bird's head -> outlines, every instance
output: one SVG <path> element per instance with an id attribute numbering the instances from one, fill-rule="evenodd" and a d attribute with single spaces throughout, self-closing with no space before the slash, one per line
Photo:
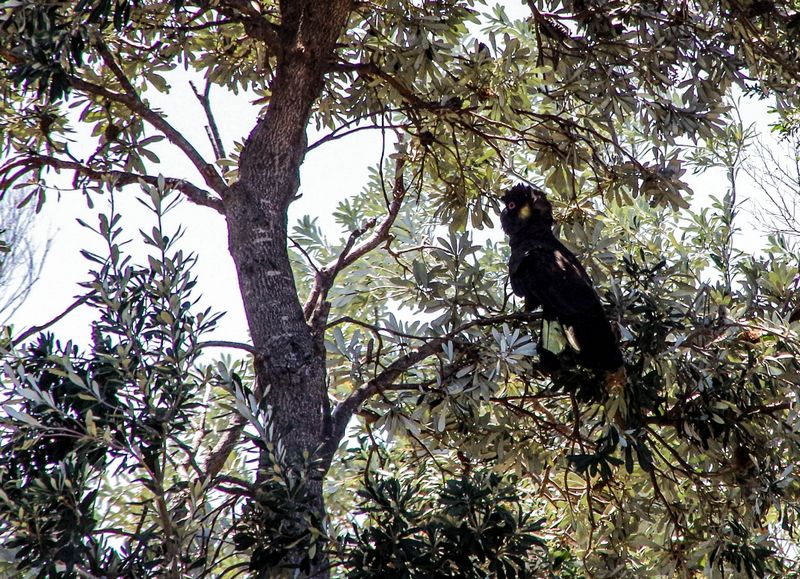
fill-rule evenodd
<path id="1" fill-rule="evenodd" d="M 553 223 L 552 207 L 543 190 L 524 184 L 517 184 L 506 192 L 501 199 L 505 206 L 501 213 L 501 223 L 504 231 L 510 236 L 516 233 L 533 228 L 550 231 Z"/>

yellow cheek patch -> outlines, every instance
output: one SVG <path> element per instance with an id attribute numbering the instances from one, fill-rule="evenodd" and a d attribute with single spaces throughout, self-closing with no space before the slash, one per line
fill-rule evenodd
<path id="1" fill-rule="evenodd" d="M 519 211 L 519 215 L 521 219 L 526 220 L 530 217 L 531 213 L 531 209 L 529 205 L 527 204 L 526 204 L 521 207 Z"/>

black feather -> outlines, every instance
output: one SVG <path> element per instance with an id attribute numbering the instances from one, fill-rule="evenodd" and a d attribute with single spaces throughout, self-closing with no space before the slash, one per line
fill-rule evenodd
<path id="1" fill-rule="evenodd" d="M 511 249 L 509 272 L 512 288 L 515 294 L 525 298 L 527 310 L 531 310 L 541 305 L 544 319 L 557 321 L 561 325 L 578 364 L 591 370 L 612 372 L 620 368 L 623 362 L 616 338 L 611 328 L 591 279 L 579 261 L 552 233 L 553 220 L 552 207 L 543 191 L 521 184 L 513 187 L 501 198 L 505 206 L 501 214 L 502 227 L 508 236 Z"/>

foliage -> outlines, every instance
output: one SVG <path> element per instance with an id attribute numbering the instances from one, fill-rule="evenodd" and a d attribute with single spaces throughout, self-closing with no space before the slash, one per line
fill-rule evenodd
<path id="1" fill-rule="evenodd" d="M 42 335 L 22 351 L 7 353 L 14 366 L 6 365 L 0 475 L 3 543 L 16 560 L 19 571 L 32 570 L 40 576 L 76 576 L 81 573 L 120 576 L 168 575 L 206 563 L 207 554 L 218 547 L 210 530 L 231 525 L 229 521 L 205 518 L 215 509 L 203 500 L 205 491 L 200 481 L 191 482 L 186 476 L 200 468 L 194 457 L 201 448 L 196 432 L 215 438 L 205 421 L 217 413 L 218 430 L 230 419 L 200 399 L 204 391 L 222 383 L 213 371 L 196 368 L 199 338 L 213 327 L 219 317 L 206 310 L 197 312 L 192 290 L 195 283 L 190 270 L 195 258 L 176 247 L 181 229 L 168 236 L 160 227 L 161 219 L 173 206 L 154 187 L 145 202 L 156 218 L 157 227 L 140 235 L 149 251 L 146 265 L 137 265 L 124 252 L 120 214 L 102 215 L 95 230 L 106 244 L 106 256 L 83 251 L 93 265 L 86 299 L 97 313 L 91 350 L 84 354 L 76 344 L 57 342 L 52 335 Z"/>
<path id="2" fill-rule="evenodd" d="M 474 578 L 489 576 L 503 578 L 531 577 L 547 568 L 545 541 L 538 537 L 544 519 L 534 520 L 523 503 L 513 480 L 504 483 L 496 473 L 482 474 L 447 480 L 436 495 L 423 491 L 423 477 L 418 474 L 410 481 L 401 481 L 396 478 L 379 476 L 366 481 L 365 489 L 360 491 L 361 503 L 359 514 L 367 515 L 366 525 L 347 539 L 354 544 L 346 565 L 350 570 L 347 576 L 356 579 L 379 577 L 453 577 Z"/>
<path id="3" fill-rule="evenodd" d="M 293 464 L 287 460 L 280 442 L 265 442 L 256 439 L 256 444 L 266 449 L 269 462 L 262 467 L 269 475 L 263 483 L 258 485 L 250 501 L 245 505 L 234 529 L 233 541 L 237 551 L 250 553 L 249 570 L 254 571 L 265 568 L 277 575 L 286 564 L 287 556 L 292 549 L 299 550 L 304 554 L 297 566 L 305 573 L 310 573 L 312 564 L 320 560 L 328 547 L 328 538 L 325 524 L 314 507 L 313 495 L 309 490 L 309 481 L 319 477 L 319 466 L 310 461 L 303 464 Z"/>
<path id="4" fill-rule="evenodd" d="M 517 12 L 471 0 L 356 2 L 331 54 L 303 59 L 323 30 L 308 32 L 302 24 L 340 2 L 95 0 L 51 3 L 21 0 L 0 7 L 2 192 L 25 186 L 40 206 L 51 188 L 113 203 L 95 228 L 106 245 L 102 253 L 83 252 L 93 265 L 84 300 L 98 315 L 88 347 L 46 336 L 5 335 L 0 442 L 0 532 L 10 575 L 225 576 L 251 571 L 261 577 L 317 573 L 356 577 L 499 577 L 796 576 L 798 493 L 798 258 L 791 238 L 774 235 L 760 254 L 743 245 L 737 179 L 750 134 L 730 113 L 731 88 L 773 95 L 788 134 L 797 110 L 799 8 L 795 1 L 528 2 Z M 507 287 L 507 246 L 491 228 L 500 190 L 514 178 L 532 180 L 551 194 L 560 237 L 588 267 L 620 335 L 627 380 L 597 401 L 580 396 L 591 375 L 577 367 L 551 372 L 538 359 L 535 333 L 563 346 L 558 327 L 522 310 Z M 232 240 L 242 198 L 255 240 L 269 239 L 273 250 L 239 271 L 243 295 L 281 316 L 293 306 L 315 349 L 302 352 L 303 336 L 279 334 L 280 316 L 261 320 L 256 305 L 249 310 L 253 345 L 205 339 L 219 319 L 194 298 L 193 256 L 180 249 L 180 229 L 169 234 L 163 221 L 178 194 L 227 217 Z M 273 240 L 261 224 L 287 223 L 269 177 L 295 180 L 305 152 L 367 129 L 383 136 L 370 179 L 361 193 L 348 192 L 328 221 L 308 216 Z M 205 115 L 209 143 L 194 142 L 175 127 L 170 111 L 155 105 L 179 83 L 205 81 L 196 105 Z M 261 116 L 249 139 L 231 143 L 221 138 L 211 101 L 225 89 L 253 102 Z M 139 264 L 123 249 L 123 225 L 112 200 L 138 186 L 156 225 L 136 224 L 147 255 Z M 325 399 L 314 444 L 296 444 L 308 397 Z M 688 171 L 723 170 L 727 176 L 700 201 L 692 201 Z M 295 273 L 284 277 L 298 303 L 277 303 L 263 277 L 279 278 L 287 258 Z M 194 166 L 194 174 L 160 175 L 175 168 L 157 156 L 168 146 Z M 266 126 L 270 142 L 299 135 L 269 159 L 253 146 Z M 202 357 L 211 344 L 248 351 L 249 361 Z M 292 345 L 297 367 L 282 366 L 270 346 Z M 296 378 L 315 365 L 325 368 L 317 385 Z M 321 82 L 286 92 L 318 70 Z M 255 330 L 266 327 L 271 341 L 257 343 Z M 280 376 L 265 387 L 260 376 Z"/>
<path id="5" fill-rule="evenodd" d="M 616 246 L 624 258 L 603 271 L 609 282 L 607 295 L 623 336 L 628 380 L 625 389 L 602 404 L 579 408 L 566 394 L 585 376 L 544 376 L 531 356 L 526 324 L 489 333 L 476 326 L 462 332 L 429 364 L 417 365 L 409 376 L 417 389 L 388 393 L 367 403 L 364 416 L 372 428 L 417 441 L 447 465 L 457 456 L 513 472 L 556 504 L 570 537 L 582 545 L 600 544 L 583 560 L 588 571 L 601 576 L 623 566 L 634 576 L 688 574 L 704 569 L 718 573 L 749 572 L 757 576 L 781 566 L 780 540 L 795 541 L 797 509 L 794 458 L 797 448 L 795 397 L 797 338 L 786 322 L 791 306 L 776 310 L 797 272 L 797 260 L 789 250 L 773 247 L 770 262 L 728 250 L 731 212 L 724 197 L 708 210 L 673 214 L 639 203 L 629 206 L 610 206 L 594 231 L 598 243 L 583 234 L 588 246 Z M 359 380 L 359 374 L 376 362 L 371 357 L 418 347 L 442 332 L 436 316 L 449 312 L 447 300 L 432 310 L 412 263 L 421 257 L 397 245 L 407 295 L 416 295 L 418 310 L 425 304 L 432 323 L 398 324 L 389 312 L 368 338 L 360 324 L 350 324 L 329 347 L 331 373 L 338 381 Z M 401 280 L 381 276 L 381 256 L 367 258 L 359 284 L 383 288 Z M 456 267 L 435 269 L 428 250 L 427 287 L 457 287 L 440 279 L 456 275 Z M 363 315 L 376 310 L 385 296 L 364 292 Z M 489 251 L 474 269 L 487 273 L 497 270 L 497 258 Z M 495 303 L 502 303 L 502 284 L 494 284 Z M 729 289 L 724 273 L 728 271 L 736 283 Z M 376 364 L 384 367 L 397 357 L 388 357 Z M 752 533 L 756 528 L 770 528 L 767 534 Z"/>
<path id="6" fill-rule="evenodd" d="M 602 195 L 623 200 L 640 195 L 673 206 L 686 206 L 678 138 L 712 138 L 722 130 L 728 90 L 735 84 L 750 92 L 775 90 L 782 110 L 793 107 L 790 85 L 798 79 L 796 51 L 800 17 L 792 2 L 762 2 L 748 7 L 724 1 L 687 6 L 684 2 L 568 2 L 562 6 L 532 5 L 525 19 L 513 19 L 501 4 L 490 11 L 473 2 L 418 3 L 396 0 L 379 5 L 357 5 L 312 118 L 317 127 L 331 131 L 323 142 L 351 130 L 354 124 L 397 129 L 413 137 L 411 147 L 444 220 L 457 224 L 485 224 L 493 202 L 475 193 L 496 188 L 502 170 L 543 175 L 545 186 L 568 198 Z M 142 91 L 169 92 L 170 72 L 181 66 L 200 72 L 209 82 L 235 91 L 254 90 L 266 104 L 277 58 L 277 6 L 267 1 L 249 9 L 237 2 L 208 3 L 100 1 L 57 4 L 23 1 L 3 9 L 3 56 L 9 64 L 7 82 L 36 91 L 40 99 L 26 99 L 22 90 L 5 96 L 3 130 L 5 155 L 40 153 L 27 160 L 28 170 L 67 166 L 77 170 L 83 184 L 92 188 L 91 171 L 121 170 L 115 178 L 130 183 L 130 174 L 145 174 L 145 162 L 159 162 L 152 145 L 164 135 L 178 144 L 166 118 L 150 112 Z M 92 130 L 95 152 L 79 164 L 71 159 L 66 94 L 72 95 L 69 106 Z M 235 180 L 235 156 L 216 149 L 220 171 Z M 3 171 L 10 182 L 24 176 L 23 165 L 11 161 Z M 203 176 L 196 145 L 178 143 Z M 633 130 L 633 142 L 619 129 Z"/>

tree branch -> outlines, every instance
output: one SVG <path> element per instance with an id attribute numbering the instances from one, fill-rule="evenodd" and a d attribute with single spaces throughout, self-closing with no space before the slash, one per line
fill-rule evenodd
<path id="1" fill-rule="evenodd" d="M 420 339 L 420 336 L 398 331 L 388 329 L 356 319 L 350 316 L 342 316 L 327 324 L 326 329 L 330 328 L 343 323 L 350 323 L 370 330 L 375 334 L 379 334 L 382 332 L 389 334 L 393 336 L 411 339 Z"/>
<path id="2" fill-rule="evenodd" d="M 69 81 L 73 88 L 80 91 L 102 97 L 125 106 L 166 136 L 168 140 L 178 147 L 196 168 L 208 186 L 221 197 L 229 188 L 224 180 L 213 165 L 207 163 L 194 146 L 163 117 L 152 110 L 143 102 L 137 94 L 123 94 L 74 76 L 68 76 Z M 222 207 L 220 202 L 219 206 L 221 211 Z"/>
<path id="3" fill-rule="evenodd" d="M 247 422 L 244 416 L 238 413 L 233 413 L 233 424 L 224 433 L 217 444 L 203 461 L 201 467 L 206 480 L 213 480 L 222 469 L 228 457 L 235 447 Z"/>
<path id="4" fill-rule="evenodd" d="M 370 62 L 363 63 L 337 62 L 330 65 L 329 70 L 333 72 L 354 72 L 359 75 L 365 76 L 367 79 L 376 77 L 382 79 L 388 84 L 407 102 L 415 108 L 442 108 L 441 103 L 433 103 L 426 101 L 419 96 L 411 89 L 402 83 L 399 79 L 383 70 L 375 64 Z"/>
<path id="5" fill-rule="evenodd" d="M 123 71 L 116 62 L 106 44 L 101 40 L 97 40 L 96 48 L 104 63 L 112 72 L 114 76 L 120 83 L 126 95 L 134 99 L 140 100 L 139 99 L 137 91 Z"/>
<path id="6" fill-rule="evenodd" d="M 398 129 L 407 130 L 409 123 L 393 124 L 386 124 L 385 121 L 380 124 L 362 124 L 364 121 L 373 117 L 372 113 L 366 112 L 363 114 L 354 116 L 349 120 L 344 122 L 333 130 L 307 146 L 306 152 L 309 152 L 327 143 L 364 130 L 375 130 Z M 383 112 L 386 115 L 392 115 L 403 112 L 408 107 L 386 107 Z"/>
<path id="7" fill-rule="evenodd" d="M 206 116 L 208 122 L 207 131 L 214 152 L 218 159 L 223 159 L 226 155 L 224 145 L 220 135 L 216 121 L 212 111 L 209 97 L 211 82 L 207 78 L 205 88 L 202 94 L 199 92 L 191 80 L 189 83 L 191 87 L 202 107 Z"/>
<path id="8" fill-rule="evenodd" d="M 144 175 L 118 170 L 104 170 L 94 169 L 81 163 L 44 155 L 29 154 L 23 156 L 19 156 L 0 168 L 0 176 L 9 175 L 0 179 L 0 190 L 6 190 L 17 180 L 27 173 L 45 167 L 70 170 L 96 181 L 112 181 L 121 186 L 135 183 L 142 181 L 151 185 L 157 185 L 159 178 L 149 175 Z M 214 209 L 221 214 L 225 214 L 221 200 L 210 195 L 206 191 L 187 181 L 181 179 L 166 177 L 163 181 L 171 187 L 181 192 L 193 203 Z"/>
<path id="9" fill-rule="evenodd" d="M 384 389 L 388 389 L 399 376 L 412 367 L 429 357 L 437 353 L 443 345 L 468 329 L 478 326 L 488 326 L 512 320 L 521 320 L 530 321 L 540 318 L 541 313 L 518 312 L 516 313 L 477 319 L 464 324 L 442 336 L 431 339 L 423 345 L 398 358 L 388 366 L 380 373 L 353 392 L 333 410 L 331 423 L 332 427 L 329 439 L 326 443 L 326 450 L 330 453 L 334 452 L 345 432 L 346 427 L 351 417 L 368 398 Z"/>
<path id="10" fill-rule="evenodd" d="M 338 274 L 344 269 L 388 239 L 390 230 L 398 214 L 407 191 L 403 182 L 403 168 L 406 160 L 398 157 L 395 167 L 395 181 L 392 200 L 389 205 L 387 214 L 368 239 L 355 246 L 355 242 L 368 230 L 376 226 L 376 219 L 371 220 L 362 227 L 352 232 L 337 260 L 334 264 L 322 268 L 315 277 L 314 285 L 303 308 L 305 318 L 310 321 L 312 327 L 318 332 L 323 332 L 327 315 L 326 298 Z"/>
<path id="11" fill-rule="evenodd" d="M 543 425 L 555 431 L 567 440 L 575 440 L 577 433 L 577 439 L 584 440 L 580 435 L 580 432 L 576 433 L 564 425 L 558 422 L 546 408 L 537 402 L 534 408 L 544 414 L 547 420 L 542 419 L 533 411 L 526 408 L 520 404 L 516 404 L 507 399 L 499 398 L 492 398 L 492 400 L 497 402 L 514 412 L 526 416 L 539 424 Z M 592 443 L 586 439 L 584 442 Z"/>
<path id="12" fill-rule="evenodd" d="M 208 341 L 204 341 L 196 344 L 196 348 L 216 347 L 240 349 L 246 351 L 254 356 L 258 356 L 258 352 L 253 345 L 234 341 L 216 340 L 210 340 Z"/>

